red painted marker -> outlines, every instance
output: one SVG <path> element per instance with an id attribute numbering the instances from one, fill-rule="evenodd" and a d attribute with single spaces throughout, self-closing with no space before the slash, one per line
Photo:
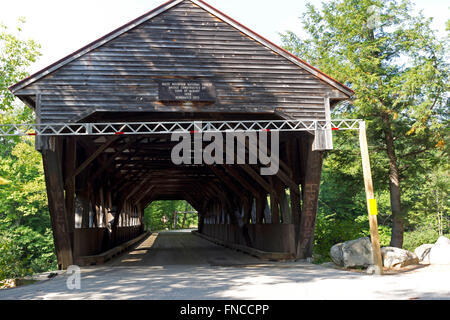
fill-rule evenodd
<path id="1" fill-rule="evenodd" d="M 122 135 L 125 133 L 123 132 L 117 132 L 114 134 L 118 135 Z"/>

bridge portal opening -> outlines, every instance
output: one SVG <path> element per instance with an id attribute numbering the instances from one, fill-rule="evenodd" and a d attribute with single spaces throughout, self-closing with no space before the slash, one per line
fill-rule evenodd
<path id="1" fill-rule="evenodd" d="M 7 135 L 22 130 L 27 134 L 36 136 L 36 147 L 42 153 L 55 246 L 60 268 L 90 260 L 85 258 L 113 250 L 142 235 L 145 229 L 144 209 L 156 201 L 185 200 L 198 214 L 198 232 L 206 237 L 296 259 L 311 257 L 323 152 L 332 149 L 331 128 L 331 111 L 338 103 L 350 99 L 354 91 L 279 47 L 202 1 L 194 0 L 172 0 L 119 28 L 9 88 L 12 92 L 36 112 L 36 124 L 31 126 L 0 128 Z M 238 162 L 261 154 L 261 147 L 243 140 L 241 152 L 227 152 L 233 163 L 173 163 L 172 151 L 178 142 L 172 140 L 172 133 L 177 132 L 194 136 L 192 143 L 195 152 L 195 135 L 199 133 L 251 132 L 266 136 L 271 152 L 276 148 L 277 170 L 268 175 L 263 173 L 266 163 L 259 158 L 257 162 Z M 226 148 L 211 155 L 223 154 L 227 160 Z M 205 141 L 197 141 L 197 146 L 204 147 Z M 271 140 L 276 134 L 277 142 Z"/>
<path id="2" fill-rule="evenodd" d="M 156 232 L 160 231 L 179 230 L 198 230 L 198 213 L 190 203 L 184 200 L 161 200 L 159 201 L 155 201 L 148 205 L 144 210 L 144 222 L 146 230 L 150 230 Z"/>

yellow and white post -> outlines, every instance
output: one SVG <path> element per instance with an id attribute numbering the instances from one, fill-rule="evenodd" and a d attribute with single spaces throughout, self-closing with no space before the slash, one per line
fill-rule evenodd
<path id="1" fill-rule="evenodd" d="M 369 219 L 373 256 L 373 260 L 375 268 L 375 273 L 379 275 L 383 274 L 383 265 L 381 256 L 377 217 L 377 204 L 374 196 L 374 192 L 371 171 L 368 147 L 366 132 L 366 125 L 365 121 L 359 121 L 359 133 L 360 145 L 362 160 L 363 172 Z"/>

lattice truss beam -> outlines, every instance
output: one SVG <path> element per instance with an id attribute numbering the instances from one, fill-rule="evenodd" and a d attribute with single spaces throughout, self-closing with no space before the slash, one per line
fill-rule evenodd
<path id="1" fill-rule="evenodd" d="M 340 119 L 331 121 L 311 120 L 255 120 L 233 121 L 163 122 L 140 122 L 118 123 L 59 123 L 37 124 L 0 124 L 0 136 L 25 136 L 29 135 L 34 136 L 93 136 L 126 135 L 172 134 L 177 133 L 238 132 L 278 131 L 283 132 L 308 131 L 312 132 L 318 130 L 358 130 L 360 123 L 364 120 L 354 119 Z"/>

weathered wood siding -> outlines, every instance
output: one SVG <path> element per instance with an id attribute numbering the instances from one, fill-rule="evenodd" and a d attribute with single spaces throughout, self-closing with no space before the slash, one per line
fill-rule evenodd
<path id="1" fill-rule="evenodd" d="M 276 110 L 294 118 L 325 118 L 324 96 L 337 90 L 271 50 L 189 1 L 185 1 L 104 45 L 75 60 L 16 93 L 18 95 L 41 93 L 41 122 L 78 121 L 94 111 L 177 111 L 218 112 L 271 112 Z M 215 104 L 178 106 L 164 104 L 158 101 L 158 83 L 154 80 L 171 78 L 203 80 L 215 82 L 217 92 L 217 100 Z"/>

